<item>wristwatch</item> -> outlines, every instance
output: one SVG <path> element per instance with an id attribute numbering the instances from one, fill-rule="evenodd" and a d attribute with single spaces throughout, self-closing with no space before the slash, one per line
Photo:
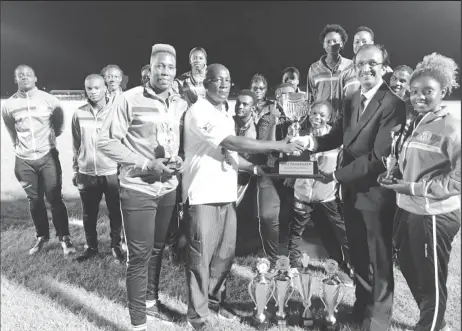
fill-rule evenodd
<path id="1" fill-rule="evenodd" d="M 254 175 L 258 175 L 258 166 L 255 165 L 253 168 L 253 171 Z"/>

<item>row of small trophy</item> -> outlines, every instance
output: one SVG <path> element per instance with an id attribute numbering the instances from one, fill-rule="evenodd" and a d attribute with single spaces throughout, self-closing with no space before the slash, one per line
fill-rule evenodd
<path id="1" fill-rule="evenodd" d="M 270 317 L 267 309 L 267 305 L 272 297 L 275 301 L 277 310 L 274 317 L 279 326 L 283 326 L 287 325 L 288 315 L 285 310 L 292 295 L 297 291 L 301 297 L 303 307 L 303 311 L 300 315 L 300 325 L 306 327 L 312 327 L 314 324 L 313 314 L 311 310 L 311 304 L 313 277 L 308 271 L 309 257 L 306 253 L 303 253 L 300 260 L 302 266 L 299 271 L 297 268 L 290 268 L 290 263 L 288 257 L 282 256 L 277 260 L 275 268 L 277 272 L 272 278 L 268 274 L 270 264 L 269 260 L 265 258 L 258 259 L 256 266 L 257 273 L 256 277 L 252 279 L 248 286 L 249 294 L 255 305 L 255 309 L 252 321 L 253 326 L 260 330 L 264 330 L 269 327 L 270 321 Z M 330 329 L 335 327 L 337 307 L 343 297 L 342 290 L 343 283 L 337 278 L 338 265 L 336 261 L 332 260 L 327 260 L 325 268 L 328 275 L 322 282 L 319 296 L 324 306 L 324 319 L 323 323 Z"/>

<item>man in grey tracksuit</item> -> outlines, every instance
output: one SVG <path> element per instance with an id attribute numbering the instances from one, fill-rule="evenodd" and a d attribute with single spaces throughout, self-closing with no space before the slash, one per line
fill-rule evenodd
<path id="1" fill-rule="evenodd" d="M 111 245 L 112 254 L 117 262 L 122 263 L 124 258 L 120 248 L 122 220 L 120 209 L 119 184 L 117 170 L 117 163 L 101 153 L 97 146 L 99 133 L 103 122 L 110 112 L 111 103 L 106 95 L 106 88 L 103 77 L 93 73 L 85 79 L 85 91 L 88 102 L 76 110 L 72 120 L 73 156 L 73 167 L 74 171 L 73 184 L 78 188 L 81 197 L 83 213 L 83 221 L 87 247 L 83 254 L 78 257 L 77 261 L 81 262 L 95 256 L 98 252 L 97 231 L 96 227 L 100 201 L 104 193 L 109 214 Z"/>

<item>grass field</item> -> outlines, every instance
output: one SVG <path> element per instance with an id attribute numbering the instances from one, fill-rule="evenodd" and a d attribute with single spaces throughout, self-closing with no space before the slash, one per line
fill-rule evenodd
<path id="1" fill-rule="evenodd" d="M 11 142 L 2 122 L 1 141 L 1 325 L 1 331 L 38 331 L 89 330 L 102 331 L 131 330 L 127 306 L 125 286 L 125 267 L 113 263 L 110 255 L 107 211 L 102 201 L 98 228 L 101 258 L 79 264 L 63 256 L 61 247 L 56 239 L 51 240 L 44 251 L 31 258 L 27 252 L 34 242 L 34 229 L 29 215 L 28 204 L 25 194 L 14 176 L 14 158 Z M 67 122 L 65 132 L 57 139 L 63 171 L 63 194 L 70 218 L 71 235 L 78 251 L 82 251 L 85 242 L 81 219 L 81 207 L 77 189 L 71 185 L 72 167 L 72 156 L 70 122 L 73 110 L 80 104 L 68 101 L 65 105 Z M 230 330 L 235 331 L 254 330 L 245 322 L 250 315 L 253 305 L 247 291 L 247 285 L 253 275 L 252 268 L 255 262 L 255 256 L 236 258 L 228 288 L 229 301 L 243 317 L 245 323 L 212 320 L 216 330 Z M 161 300 L 184 316 L 186 309 L 187 297 L 184 267 L 175 265 L 165 256 L 161 277 Z M 453 330 L 460 330 L 461 314 L 461 241 L 459 232 L 453 244 L 448 284 L 449 295 L 446 319 Z M 402 330 L 413 326 L 418 317 L 418 309 L 399 270 L 395 268 L 395 279 L 396 283 L 392 330 Z M 359 326 L 347 323 L 349 312 L 354 301 L 354 289 L 346 289 L 344 299 L 339 308 L 338 319 L 344 330 L 356 330 Z M 149 330 L 183 330 L 187 329 L 184 317 L 173 326 L 148 321 Z M 319 288 L 320 281 L 324 276 L 321 270 L 322 261 L 313 261 L 312 269 L 316 280 L 315 289 Z M 316 318 L 320 316 L 322 305 L 315 290 L 313 305 Z M 295 314 L 300 304 L 299 298 L 295 296 L 289 303 L 289 311 Z M 460 119 L 460 102 L 450 104 Z M 287 330 L 302 330 L 297 327 L 288 327 Z M 277 326 L 270 329 L 277 330 Z"/>

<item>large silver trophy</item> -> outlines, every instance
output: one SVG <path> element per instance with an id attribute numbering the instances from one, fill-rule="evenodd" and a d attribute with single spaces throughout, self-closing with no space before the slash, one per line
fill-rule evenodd
<path id="1" fill-rule="evenodd" d="M 302 153 L 296 153 L 287 155 L 281 154 L 278 163 L 275 176 L 277 177 L 310 178 L 323 177 L 319 174 L 317 162 L 310 159 L 311 152 L 305 151 Z M 291 123 L 288 129 L 287 136 L 292 140 L 296 140 L 300 135 L 301 123 L 308 115 L 310 110 L 310 106 L 305 94 L 292 92 L 280 95 L 278 98 L 278 104 L 282 109 L 286 117 Z"/>
<path id="2" fill-rule="evenodd" d="M 289 275 L 290 263 L 289 258 L 285 256 L 281 256 L 276 262 L 276 267 L 277 273 L 274 277 L 275 287 L 274 295 L 273 296 L 276 302 L 277 311 L 275 315 L 276 321 L 279 326 L 287 326 L 288 314 L 284 311 L 287 306 L 289 300 L 293 294 L 295 289 L 292 285 L 292 281 Z"/>
<path id="3" fill-rule="evenodd" d="M 341 301 L 343 297 L 342 288 L 343 284 L 340 280 L 337 275 L 338 269 L 338 263 L 335 261 L 330 259 L 326 261 L 325 269 L 328 275 L 325 279 L 322 280 L 320 298 L 325 308 L 325 313 L 324 320 L 329 330 L 330 329 L 336 326 L 336 319 L 335 315 L 337 311 L 337 307 Z"/>
<path id="4" fill-rule="evenodd" d="M 303 253 L 300 260 L 302 267 L 298 273 L 292 278 L 295 289 L 298 291 L 302 299 L 302 302 L 304 309 L 300 317 L 300 323 L 302 327 L 310 327 L 314 325 L 313 315 L 310 308 L 311 306 L 312 288 L 313 278 L 308 270 L 309 258 L 308 253 Z"/>
<path id="5" fill-rule="evenodd" d="M 265 330 L 269 325 L 269 320 L 266 309 L 269 301 L 274 294 L 275 286 L 273 279 L 268 278 L 266 275 L 270 267 L 270 263 L 268 259 L 264 258 L 258 258 L 256 265 L 257 273 L 256 277 L 252 279 L 248 286 L 248 291 L 251 298 L 255 305 L 255 311 L 252 320 L 252 325 L 256 327 L 259 330 Z"/>
<path id="6" fill-rule="evenodd" d="M 288 132 L 288 136 L 292 138 L 299 136 L 300 128 L 300 124 L 303 120 L 309 113 L 310 107 L 307 99 L 305 93 L 299 93 L 294 92 L 290 93 L 282 94 L 279 101 L 285 115 L 292 123 L 289 128 Z"/>

